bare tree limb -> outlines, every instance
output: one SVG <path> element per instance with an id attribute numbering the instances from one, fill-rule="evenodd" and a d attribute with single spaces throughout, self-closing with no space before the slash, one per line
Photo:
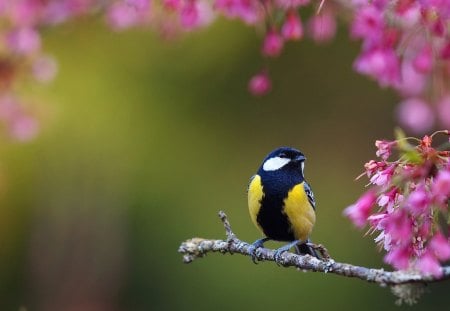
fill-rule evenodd
<path id="1" fill-rule="evenodd" d="M 382 269 L 378 269 L 370 268 L 337 262 L 329 257 L 325 248 L 321 245 L 310 244 L 321 252 L 323 259 L 318 259 L 309 255 L 298 255 L 288 252 L 282 254 L 279 260 L 275 260 L 275 251 L 270 249 L 262 248 L 258 248 L 255 255 L 256 259 L 260 261 L 272 261 L 284 267 L 296 267 L 297 269 L 317 272 L 330 273 L 342 276 L 357 278 L 369 282 L 377 283 L 382 286 L 393 286 L 417 283 L 424 284 L 450 279 L 450 266 L 442 267 L 442 276 L 436 277 L 421 274 L 416 271 L 386 271 Z M 183 254 L 183 259 L 184 263 L 189 263 L 196 259 L 205 256 L 208 252 L 233 253 L 251 256 L 251 244 L 239 240 L 233 232 L 229 222 L 225 213 L 220 211 L 219 216 L 225 228 L 227 240 L 215 240 L 199 238 L 194 238 L 187 240 L 180 245 L 179 252 Z"/>

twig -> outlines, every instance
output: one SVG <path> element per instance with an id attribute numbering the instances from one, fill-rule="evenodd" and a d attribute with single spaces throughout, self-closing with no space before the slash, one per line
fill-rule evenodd
<path id="1" fill-rule="evenodd" d="M 258 248 L 254 257 L 260 261 L 272 261 L 285 267 L 295 267 L 300 270 L 305 270 L 317 272 L 330 273 L 342 276 L 357 278 L 369 282 L 376 283 L 382 286 L 395 286 L 409 284 L 425 284 L 450 279 L 450 266 L 442 267 L 442 276 L 438 277 L 420 274 L 416 271 L 386 271 L 382 269 L 378 269 L 370 268 L 337 262 L 332 259 L 323 245 L 316 245 L 311 243 L 310 246 L 318 250 L 324 259 L 320 259 L 307 255 L 298 255 L 288 252 L 282 254 L 279 260 L 275 260 L 275 251 L 267 248 Z M 183 263 L 189 263 L 198 258 L 204 257 L 207 253 L 212 252 L 228 253 L 232 254 L 235 253 L 250 256 L 251 244 L 239 240 L 233 232 L 229 222 L 225 213 L 220 211 L 219 216 L 225 228 L 227 240 L 215 240 L 199 238 L 194 238 L 187 240 L 181 244 L 178 251 L 183 254 Z"/>

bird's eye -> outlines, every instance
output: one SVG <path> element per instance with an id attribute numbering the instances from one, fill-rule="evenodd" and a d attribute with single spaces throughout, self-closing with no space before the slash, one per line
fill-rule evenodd
<path id="1" fill-rule="evenodd" d="M 279 156 L 281 158 L 287 158 L 287 155 L 284 153 L 280 153 Z"/>

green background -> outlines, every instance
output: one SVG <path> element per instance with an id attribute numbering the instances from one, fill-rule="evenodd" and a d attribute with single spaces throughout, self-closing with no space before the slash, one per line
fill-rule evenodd
<path id="1" fill-rule="evenodd" d="M 183 264 L 177 250 L 182 241 L 191 237 L 224 238 L 224 230 L 217 216 L 219 210 L 225 210 L 237 235 L 243 240 L 253 241 L 260 236 L 249 219 L 246 203 L 246 184 L 267 153 L 278 146 L 288 145 L 301 149 L 308 157 L 306 175 L 314 190 L 317 201 L 317 223 L 311 239 L 325 245 L 336 260 L 374 267 L 382 266 L 382 254 L 377 251 L 371 237 L 365 237 L 342 216 L 342 210 L 362 193 L 365 181 L 354 182 L 354 178 L 362 172 L 364 163 L 375 156 L 374 139 L 393 138 L 395 96 L 352 71 L 351 65 L 359 46 L 348 39 L 343 28 L 334 43 L 319 47 L 308 40 L 288 45 L 280 58 L 270 61 L 274 90 L 265 98 L 254 98 L 246 91 L 247 81 L 262 65 L 259 34 L 237 22 L 219 21 L 209 28 L 183 37 L 173 42 L 166 42 L 150 31 L 110 32 L 101 22 L 83 21 L 46 31 L 43 42 L 46 50 L 59 60 L 60 72 L 55 82 L 47 87 L 28 86 L 25 91 L 39 108 L 43 132 L 32 143 L 20 144 L 1 138 L 0 264 L 0 310 L 210 310 L 301 310 L 398 310 L 388 289 L 353 279 L 316 273 L 304 273 L 267 263 L 253 265 L 249 257 L 212 254 L 189 265 Z M 429 291 L 420 302 L 408 310 L 445 310 L 448 306 L 449 283 L 430 285 Z"/>

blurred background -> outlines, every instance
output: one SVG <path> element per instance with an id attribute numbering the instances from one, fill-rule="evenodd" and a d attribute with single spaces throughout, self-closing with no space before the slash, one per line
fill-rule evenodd
<path id="1" fill-rule="evenodd" d="M 375 156 L 374 139 L 393 138 L 395 97 L 352 71 L 351 64 L 359 48 L 342 31 L 333 44 L 318 46 L 309 41 L 288 45 L 283 55 L 270 63 L 274 90 L 265 98 L 254 98 L 247 91 L 247 81 L 261 66 L 259 37 L 253 30 L 237 22 L 218 21 L 212 27 L 172 42 L 165 42 L 153 33 L 143 31 L 111 32 L 99 21 L 87 20 L 53 29 L 45 34 L 43 46 L 59 60 L 60 74 L 50 87 L 26 90 L 36 97 L 43 129 L 39 137 L 31 143 L 17 144 L 2 136 L 0 144 L 0 310 L 112 310 L 238 310 L 293 309 L 398 310 L 388 289 L 353 279 L 281 268 L 271 263 L 253 264 L 249 257 L 212 254 L 189 265 L 184 265 L 177 250 L 181 242 L 191 237 L 222 238 L 226 235 L 217 216 L 219 209 L 227 213 L 235 232 L 241 239 L 251 242 L 261 236 L 248 217 L 246 193 L 247 182 L 267 153 L 276 147 L 286 145 L 301 149 L 308 157 L 306 175 L 316 194 L 318 217 L 312 240 L 325 245 L 336 260 L 374 267 L 383 267 L 382 258 L 370 236 L 366 237 L 342 217 L 342 211 L 362 193 L 365 180 L 355 182 L 354 178 L 363 171 L 363 164 Z M 420 303 L 407 310 L 447 309 L 450 283 L 432 284 Z"/>

